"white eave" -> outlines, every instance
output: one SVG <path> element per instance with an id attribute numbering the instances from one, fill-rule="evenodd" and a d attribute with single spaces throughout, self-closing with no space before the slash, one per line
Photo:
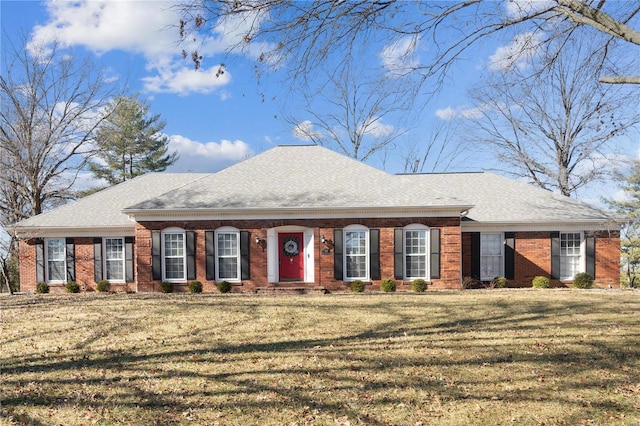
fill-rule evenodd
<path id="1" fill-rule="evenodd" d="M 462 213 L 472 208 L 472 205 L 456 205 L 458 206 L 428 207 L 364 207 L 334 208 L 272 208 L 214 209 L 124 209 L 123 212 L 138 222 L 146 221 L 183 220 L 225 220 L 238 219 L 249 220 L 302 219 L 361 218 L 425 217 L 460 217 Z"/>
<path id="2" fill-rule="evenodd" d="M 67 237 L 71 238 L 76 237 L 120 237 L 135 236 L 135 225 L 128 227 L 96 227 L 86 228 L 70 226 L 60 227 L 18 227 L 11 229 L 19 239 L 26 239 L 34 237 L 47 237 L 51 238 L 58 237 Z"/>
<path id="3" fill-rule="evenodd" d="M 511 222 L 481 222 L 465 221 L 461 222 L 461 228 L 463 232 L 525 232 L 548 231 L 574 232 L 583 231 L 619 231 L 621 228 L 621 224 L 614 220 L 607 221 L 599 220 L 586 220 L 584 221 L 571 222 L 549 221 Z"/>

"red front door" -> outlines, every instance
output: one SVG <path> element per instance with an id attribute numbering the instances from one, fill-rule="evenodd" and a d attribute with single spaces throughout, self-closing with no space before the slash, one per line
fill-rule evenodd
<path id="1" fill-rule="evenodd" d="M 280 281 L 303 281 L 304 274 L 303 237 L 303 233 L 278 233 L 279 263 L 279 277 Z"/>

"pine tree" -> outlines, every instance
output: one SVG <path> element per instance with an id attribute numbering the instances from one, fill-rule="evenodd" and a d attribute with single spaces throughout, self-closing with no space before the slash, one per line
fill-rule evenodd
<path id="1" fill-rule="evenodd" d="M 623 238 L 621 240 L 621 249 L 623 261 L 626 265 L 626 272 L 628 285 L 632 287 L 636 286 L 638 278 L 636 274 L 640 265 L 640 160 L 634 160 L 631 171 L 628 175 L 620 176 L 622 183 L 621 187 L 628 197 L 624 200 L 620 201 L 609 201 L 609 205 L 613 207 L 627 219 L 627 223 L 624 228 Z"/>
<path id="2" fill-rule="evenodd" d="M 112 113 L 108 119 L 99 127 L 96 138 L 98 152 L 96 156 L 97 160 L 90 162 L 89 169 L 96 178 L 107 180 L 111 186 L 152 171 L 163 171 L 177 160 L 179 155 L 175 152 L 168 153 L 168 137 L 161 133 L 166 123 L 160 119 L 160 114 L 149 115 L 150 105 L 136 97 L 120 96 L 111 103 Z"/>

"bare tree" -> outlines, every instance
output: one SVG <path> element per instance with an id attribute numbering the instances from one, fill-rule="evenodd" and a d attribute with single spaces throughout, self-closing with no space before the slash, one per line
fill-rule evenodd
<path id="1" fill-rule="evenodd" d="M 534 71 L 515 65 L 493 72 L 480 88 L 471 93 L 477 104 L 478 118 L 472 120 L 472 128 L 480 130 L 471 133 L 474 142 L 481 141 L 485 147 L 496 150 L 503 172 L 529 179 L 540 187 L 557 191 L 568 196 L 589 183 L 603 179 L 612 172 L 612 141 L 640 122 L 640 109 L 627 107 L 637 102 L 638 92 L 626 87 L 599 84 L 594 77 L 599 73 L 606 54 L 605 48 L 596 48 L 588 41 L 572 43 L 569 49 L 558 50 L 553 48 L 537 52 L 532 56 Z"/>
<path id="2" fill-rule="evenodd" d="M 416 64 L 409 72 L 417 72 L 424 80 L 437 75 L 439 83 L 454 60 L 479 42 L 495 34 L 533 32 L 541 44 L 550 40 L 589 37 L 598 32 L 608 36 L 606 43 L 610 57 L 617 57 L 626 50 L 640 46 L 640 32 L 636 29 L 639 24 L 640 3 L 631 1 L 584 0 L 516 1 L 506 2 L 506 10 L 492 0 L 469 0 L 452 2 L 389 0 L 354 0 L 341 2 L 329 0 L 302 2 L 291 0 L 254 1 L 250 0 L 189 0 L 177 5 L 183 17 L 180 23 L 180 37 L 185 40 L 196 35 L 235 31 L 236 50 L 250 51 L 260 65 L 279 66 L 286 60 L 294 78 L 307 78 L 326 63 L 338 67 L 350 60 L 360 60 L 352 55 L 355 46 L 407 37 L 411 37 L 429 44 L 431 55 L 426 62 Z M 640 83 L 640 76 L 599 76 L 604 81 L 614 83 Z M 203 58 L 196 50 L 191 56 L 197 65 Z"/>
<path id="3" fill-rule="evenodd" d="M 81 60 L 72 56 L 72 52 L 63 51 L 57 43 L 43 44 L 27 43 L 27 36 L 22 36 L 19 46 L 3 33 L 2 64 L 3 68 L 0 83 L 0 228 L 42 212 L 51 207 L 64 202 L 72 196 L 71 188 L 94 150 L 93 139 L 95 129 L 108 114 L 104 108 L 111 93 L 105 75 L 88 60 Z M 15 238 L 9 236 L 7 246 L 8 257 L 15 255 Z"/>
<path id="4" fill-rule="evenodd" d="M 302 105 L 301 111 L 287 116 L 286 121 L 293 126 L 293 134 L 300 139 L 311 141 L 316 144 L 329 147 L 357 160 L 366 161 L 373 155 L 383 150 L 399 137 L 408 131 L 409 120 L 408 105 L 412 97 L 406 97 L 409 81 L 395 75 L 384 75 L 379 72 L 372 72 L 357 64 L 351 64 L 336 74 L 326 71 L 327 81 L 321 80 L 319 85 L 308 85 L 301 89 Z M 392 120 L 394 124 L 388 124 L 386 120 Z"/>
<path id="5" fill-rule="evenodd" d="M 403 173 L 443 172 L 449 170 L 455 160 L 459 158 L 462 153 L 461 149 L 462 145 L 455 138 L 455 134 L 458 128 L 458 123 L 452 120 L 447 121 L 439 121 L 431 127 L 429 134 L 409 144 L 403 156 L 404 168 Z"/>

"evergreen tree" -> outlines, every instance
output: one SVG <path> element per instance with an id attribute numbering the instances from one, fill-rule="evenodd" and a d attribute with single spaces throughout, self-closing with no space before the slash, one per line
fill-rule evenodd
<path id="1" fill-rule="evenodd" d="M 622 201 L 609 201 L 609 205 L 613 207 L 626 218 L 628 222 L 625 226 L 621 241 L 621 250 L 626 272 L 628 285 L 631 287 L 637 286 L 639 278 L 636 274 L 640 266 L 640 160 L 635 160 L 630 173 L 625 176 L 621 176 L 622 183 L 621 187 L 627 195 L 626 199 Z"/>
<path id="2" fill-rule="evenodd" d="M 168 154 L 168 137 L 161 133 L 166 123 L 160 119 L 160 114 L 149 115 L 150 106 L 136 97 L 120 96 L 111 103 L 112 112 L 109 118 L 99 127 L 96 137 L 98 152 L 96 156 L 97 160 L 90 162 L 89 168 L 95 177 L 108 181 L 110 185 L 114 185 L 146 173 L 156 171 L 163 171 L 177 160 L 179 155 L 175 152 Z"/>

